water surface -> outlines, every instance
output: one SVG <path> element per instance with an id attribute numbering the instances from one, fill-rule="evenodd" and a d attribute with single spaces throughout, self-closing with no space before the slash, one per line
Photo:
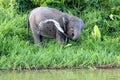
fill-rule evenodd
<path id="1" fill-rule="evenodd" d="M 0 71 L 0 80 L 120 80 L 120 69 L 113 69 L 107 70 L 109 69 L 104 70 L 106 69 L 98 70 L 94 70 L 82 69 L 78 69 L 76 70 L 46 70 L 30 71 Z"/>

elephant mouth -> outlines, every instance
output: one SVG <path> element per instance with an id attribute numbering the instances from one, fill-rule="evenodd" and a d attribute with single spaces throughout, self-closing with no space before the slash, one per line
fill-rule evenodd
<path id="1" fill-rule="evenodd" d="M 80 36 L 80 32 L 78 31 L 73 31 L 75 32 L 71 33 L 71 35 L 64 33 L 65 36 L 71 40 L 77 40 Z"/>
<path id="2" fill-rule="evenodd" d="M 72 37 L 74 37 L 74 33 L 72 33 Z"/>

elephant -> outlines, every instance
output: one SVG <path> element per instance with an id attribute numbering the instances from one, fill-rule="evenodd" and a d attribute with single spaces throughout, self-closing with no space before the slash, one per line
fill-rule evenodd
<path id="1" fill-rule="evenodd" d="M 31 28 L 34 39 L 34 43 L 38 44 L 39 43 L 43 44 L 43 37 L 51 38 L 55 38 L 57 39 L 59 43 L 63 43 L 67 41 L 69 39 L 73 40 L 77 40 L 80 36 L 81 32 L 85 27 L 85 25 L 82 19 L 79 19 L 78 17 L 70 15 L 70 14 L 65 13 L 53 8 L 43 7 L 38 7 L 34 9 L 30 12 L 28 20 L 28 35 L 29 33 L 29 27 Z"/>

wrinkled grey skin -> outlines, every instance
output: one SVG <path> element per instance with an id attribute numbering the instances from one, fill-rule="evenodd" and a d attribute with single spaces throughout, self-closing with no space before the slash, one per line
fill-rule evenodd
<path id="1" fill-rule="evenodd" d="M 42 37 L 44 36 L 50 38 L 57 38 L 59 42 L 65 42 L 65 41 L 67 38 L 73 40 L 75 40 L 79 38 L 82 30 L 85 26 L 83 21 L 80 19 L 74 16 L 72 16 L 68 14 L 62 12 L 52 8 L 44 7 L 40 7 L 36 8 L 33 10 L 31 12 L 28 19 L 28 26 L 29 24 L 31 28 L 33 35 L 35 44 L 36 43 L 40 43 L 41 41 L 41 44 L 43 40 Z M 64 33 L 61 32 L 57 29 L 52 21 L 48 21 L 50 22 L 40 24 L 41 21 L 44 21 L 48 19 L 52 19 L 57 21 L 60 25 L 64 32 Z M 28 32 L 29 30 L 29 26 L 28 27 Z"/>

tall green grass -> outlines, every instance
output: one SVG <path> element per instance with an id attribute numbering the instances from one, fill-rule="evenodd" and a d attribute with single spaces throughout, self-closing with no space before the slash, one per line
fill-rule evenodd
<path id="1" fill-rule="evenodd" d="M 24 8 L 21 3 L 25 1 L 23 0 L 18 1 L 12 0 L 7 0 L 10 2 L 6 3 L 6 0 L 2 0 L 0 3 L 0 69 L 28 69 L 35 68 L 33 69 L 44 68 L 52 68 L 73 67 L 71 68 L 77 67 L 81 67 L 98 66 L 100 67 L 105 66 L 120 66 L 120 21 L 120 15 L 119 10 L 120 6 L 117 4 L 119 4 L 119 0 L 115 0 L 115 2 L 111 2 L 114 0 L 109 0 L 108 2 L 99 0 L 78 0 L 77 4 L 76 1 L 72 0 L 67 1 L 65 0 L 55 0 L 51 1 L 49 0 L 38 2 L 36 2 L 40 0 L 33 0 L 31 1 L 31 5 L 40 6 L 46 6 L 53 7 L 73 15 L 77 16 L 85 21 L 86 28 L 85 28 L 80 37 L 81 38 L 76 41 L 69 41 L 68 45 L 62 44 L 57 43 L 57 39 L 52 39 L 44 38 L 44 42 L 47 47 L 42 47 L 38 45 L 33 44 L 33 38 L 31 33 L 30 36 L 30 41 L 27 40 L 27 36 L 26 27 L 27 23 L 28 13 L 31 10 L 26 10 L 26 8 L 27 4 Z M 110 16 L 110 15 L 112 14 L 113 15 L 112 20 Z M 94 29 L 95 24 L 97 27 L 97 29 Z M 30 9 L 34 8 L 34 6 L 30 7 L 29 5 Z M 70 6 L 69 3 L 73 3 Z M 61 5 L 65 5 L 61 7 L 60 8 Z M 97 34 L 94 33 L 97 32 Z"/>

